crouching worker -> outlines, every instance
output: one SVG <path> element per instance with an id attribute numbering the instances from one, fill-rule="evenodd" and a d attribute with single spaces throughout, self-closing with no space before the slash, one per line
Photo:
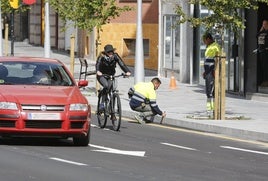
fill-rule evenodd
<path id="1" fill-rule="evenodd" d="M 151 80 L 151 82 L 140 82 L 135 85 L 134 86 L 134 93 L 130 100 L 129 104 L 132 110 L 139 112 L 141 112 L 139 114 L 135 115 L 135 119 L 141 124 L 142 124 L 144 120 L 146 123 L 153 122 L 154 117 L 158 114 L 159 115 L 165 118 L 166 114 L 166 113 L 160 110 L 156 102 L 156 91 L 160 85 L 161 83 L 160 79 L 156 77 Z"/>

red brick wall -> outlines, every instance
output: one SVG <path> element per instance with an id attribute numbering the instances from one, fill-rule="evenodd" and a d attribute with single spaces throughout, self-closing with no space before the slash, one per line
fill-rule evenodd
<path id="1" fill-rule="evenodd" d="M 143 2 L 142 5 L 142 23 L 153 24 L 158 24 L 158 0 L 152 0 L 152 2 Z M 118 18 L 111 20 L 111 23 L 136 23 L 137 15 L 137 2 L 127 3 L 123 3 L 118 1 L 120 0 L 117 0 L 118 5 L 121 6 L 129 6 L 134 7 L 134 10 L 122 13 Z"/>

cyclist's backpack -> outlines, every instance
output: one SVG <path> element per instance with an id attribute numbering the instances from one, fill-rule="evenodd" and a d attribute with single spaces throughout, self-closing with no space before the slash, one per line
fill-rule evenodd
<path id="1" fill-rule="evenodd" d="M 132 86 L 130 89 L 129 87 L 128 94 L 129 99 L 133 96 L 134 92 L 134 88 Z"/>

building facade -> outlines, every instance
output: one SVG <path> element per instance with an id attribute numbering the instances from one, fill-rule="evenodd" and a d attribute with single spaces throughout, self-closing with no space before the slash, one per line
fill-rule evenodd
<path id="1" fill-rule="evenodd" d="M 73 34 L 76 38 L 76 52 L 83 52 L 85 56 L 89 57 L 91 59 L 96 59 L 96 57 L 106 44 L 113 44 L 119 54 L 124 60 L 126 64 L 134 66 L 135 60 L 135 54 L 137 7 L 137 1 L 133 0 L 118 0 L 117 2 L 119 6 L 123 6 L 127 5 L 135 8 L 135 10 L 122 13 L 120 17 L 112 19 L 110 23 L 102 26 L 99 32 L 95 31 L 86 33 L 80 30 L 69 28 L 65 31 L 61 31 L 64 27 L 56 13 L 50 8 L 49 18 L 50 24 L 50 35 L 51 48 L 61 50 L 70 50 L 70 38 Z M 143 38 L 144 48 L 144 62 L 145 68 L 157 70 L 158 64 L 158 0 L 143 0 L 142 7 Z M 29 43 L 44 46 L 44 40 L 45 28 L 44 0 L 37 0 L 36 4 L 32 5 L 29 14 Z M 96 45 L 96 40 L 99 35 L 99 41 Z"/>
<path id="2" fill-rule="evenodd" d="M 175 0 L 171 1 L 161 1 L 160 6 L 159 31 L 160 31 L 159 42 L 159 47 L 163 47 L 159 51 L 159 65 L 158 69 L 160 76 L 169 77 L 169 74 L 176 73 L 176 79 L 184 83 L 197 84 L 205 85 L 202 77 L 205 46 L 203 43 L 201 37 L 205 30 L 201 27 L 192 29 L 186 24 L 175 25 L 178 18 L 174 11 L 176 3 L 180 3 L 185 12 L 193 16 L 205 16 L 212 12 L 210 12 L 200 6 L 193 7 L 185 2 Z M 245 18 L 246 29 L 240 31 L 238 36 L 236 37 L 233 32 L 228 31 L 224 33 L 223 49 L 226 56 L 226 89 L 228 92 L 244 96 L 250 98 L 255 95 L 260 95 L 265 96 L 268 92 L 268 87 L 261 85 L 259 80 L 261 72 L 258 55 L 252 53 L 257 47 L 257 42 L 256 35 L 261 26 L 263 19 L 268 17 L 268 10 L 266 4 L 260 3 L 258 11 L 248 10 L 240 10 L 239 12 L 240 16 Z M 217 41 L 222 39 L 216 33 L 214 36 Z"/>
<path id="3" fill-rule="evenodd" d="M 123 59 L 126 64 L 131 66 L 135 66 L 135 53 L 136 45 L 137 15 L 137 0 L 118 0 L 117 2 L 119 6 L 126 6 L 134 7 L 134 10 L 122 13 L 118 18 L 112 19 L 110 23 L 102 26 L 99 35 L 95 30 L 94 37 L 99 36 L 98 48 L 98 52 L 102 51 L 104 46 L 107 44 L 111 44 L 115 47 L 117 52 Z M 158 66 L 158 0 L 143 0 L 142 5 L 142 25 L 143 39 L 144 61 L 144 68 L 150 69 L 157 70 Z M 89 38 L 89 40 L 96 39 L 97 38 Z"/>

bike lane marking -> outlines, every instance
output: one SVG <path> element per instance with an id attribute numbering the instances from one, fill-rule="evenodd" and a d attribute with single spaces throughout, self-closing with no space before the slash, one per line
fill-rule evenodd
<path id="1" fill-rule="evenodd" d="M 260 154 L 264 155 L 268 155 L 268 152 L 264 152 L 260 151 L 252 150 L 240 148 L 228 146 L 219 146 L 222 148 L 233 150 L 241 151 L 246 152 Z"/>
<path id="2" fill-rule="evenodd" d="M 116 154 L 126 155 L 133 156 L 141 157 L 145 157 L 145 151 L 129 151 L 116 149 L 102 146 L 97 145 L 89 144 L 90 147 L 98 148 L 99 149 L 92 150 L 90 151 L 102 152 Z"/>
<path id="3" fill-rule="evenodd" d="M 178 148 L 183 149 L 195 151 L 199 151 L 197 149 L 183 146 L 173 144 L 169 143 L 162 142 L 161 144 L 169 146 Z"/>
<path id="4" fill-rule="evenodd" d="M 54 157 L 50 157 L 49 159 L 54 160 L 61 162 L 72 164 L 80 166 L 86 166 L 88 165 L 83 163 L 77 162 L 72 161 L 59 158 Z"/>

